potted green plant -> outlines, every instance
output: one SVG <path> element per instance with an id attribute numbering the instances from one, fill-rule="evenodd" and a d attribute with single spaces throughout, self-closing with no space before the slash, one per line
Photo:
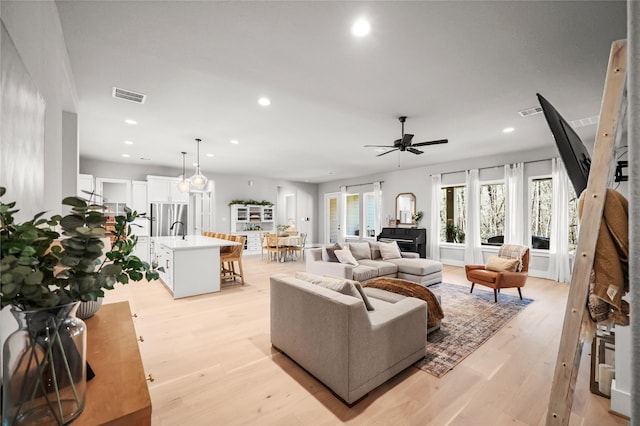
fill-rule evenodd
<path id="1" fill-rule="evenodd" d="M 66 424 L 78 416 L 84 407 L 86 374 L 85 346 L 86 336 L 84 323 L 73 315 L 79 301 L 94 301 L 117 283 L 157 279 L 159 273 L 131 253 L 137 242 L 137 237 L 131 234 L 131 224 L 139 214 L 127 208 L 125 216 L 116 216 L 114 230 L 110 232 L 106 230 L 104 208 L 79 197 L 67 197 L 61 203 L 71 207 L 71 212 L 63 217 L 56 215 L 46 219 L 43 212 L 22 223 L 15 223 L 16 203 L 0 201 L 0 307 L 10 306 L 20 328 L 7 338 L 4 347 L 3 370 L 3 420 L 8 423 L 49 423 Z M 113 242 L 105 248 L 104 239 L 110 234 Z M 0 186 L 0 198 L 7 191 Z"/>

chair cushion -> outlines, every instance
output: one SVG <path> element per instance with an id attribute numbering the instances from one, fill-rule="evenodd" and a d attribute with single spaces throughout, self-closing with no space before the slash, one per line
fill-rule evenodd
<path id="1" fill-rule="evenodd" d="M 379 242 L 379 248 L 383 260 L 397 259 L 402 258 L 401 253 L 396 241 L 390 242 Z"/>
<path id="2" fill-rule="evenodd" d="M 360 265 L 353 268 L 353 279 L 358 281 L 363 282 L 370 279 L 378 277 L 378 269 L 374 267 L 364 265 Z"/>
<path id="3" fill-rule="evenodd" d="M 335 254 L 335 250 L 340 250 L 342 249 L 339 244 L 335 244 L 327 247 L 323 247 L 322 251 L 322 255 L 323 261 L 330 262 L 339 262 L 339 261 Z"/>
<path id="4" fill-rule="evenodd" d="M 442 263 L 433 260 L 425 259 L 410 259 L 403 258 L 399 259 L 393 259 L 388 261 L 395 264 L 398 266 L 398 272 L 406 273 L 414 275 L 422 276 L 443 271 L 442 270 Z"/>
<path id="5" fill-rule="evenodd" d="M 501 258 L 497 256 L 490 256 L 485 267 L 486 270 L 500 272 L 515 272 L 520 262 L 518 259 L 511 259 Z"/>
<path id="6" fill-rule="evenodd" d="M 359 264 L 352 254 L 349 249 L 344 249 L 340 250 L 335 250 L 334 253 L 335 255 L 338 259 L 340 263 L 347 264 L 355 266 L 358 266 Z"/>
<path id="7" fill-rule="evenodd" d="M 371 259 L 371 250 L 368 242 L 353 242 L 349 244 L 349 249 L 356 260 L 367 259 Z"/>
<path id="8" fill-rule="evenodd" d="M 467 271 L 467 276 L 470 281 L 475 282 L 477 280 L 490 283 L 494 283 L 496 281 L 497 273 L 492 271 L 488 271 L 483 269 L 478 269 L 474 270 Z"/>
<path id="9" fill-rule="evenodd" d="M 360 265 L 364 265 L 372 267 L 377 268 L 378 272 L 378 276 L 391 275 L 396 274 L 398 270 L 398 266 L 395 264 L 390 262 L 379 260 L 374 260 L 364 259 L 359 261 Z"/>

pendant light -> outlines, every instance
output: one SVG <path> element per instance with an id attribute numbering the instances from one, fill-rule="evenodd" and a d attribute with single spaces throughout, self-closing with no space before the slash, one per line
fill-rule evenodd
<path id="1" fill-rule="evenodd" d="M 189 192 L 190 186 L 190 180 L 185 177 L 185 158 L 186 152 L 181 152 L 183 159 L 183 168 L 181 177 L 181 181 L 177 184 L 178 190 L 183 193 L 185 193 Z"/>
<path id="2" fill-rule="evenodd" d="M 199 145 L 202 139 L 196 138 L 197 146 L 197 160 L 195 174 L 190 178 L 190 182 L 193 187 L 197 189 L 204 189 L 208 181 L 207 177 L 202 174 L 200 170 L 199 157 Z"/>

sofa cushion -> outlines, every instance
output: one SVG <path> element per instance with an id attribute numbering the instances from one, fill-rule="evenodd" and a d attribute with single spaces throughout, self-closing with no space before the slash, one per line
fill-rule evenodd
<path id="1" fill-rule="evenodd" d="M 371 253 L 371 259 L 373 260 L 377 260 L 382 258 L 379 247 L 379 243 L 376 241 L 371 241 L 369 242 Z"/>
<path id="2" fill-rule="evenodd" d="M 427 259 L 410 259 L 403 258 L 399 259 L 391 259 L 389 262 L 396 264 L 399 272 L 422 276 L 442 271 L 442 263 Z"/>
<path id="3" fill-rule="evenodd" d="M 519 259 L 511 259 L 501 258 L 497 256 L 490 256 L 485 267 L 486 270 L 500 272 L 515 272 L 520 262 Z"/>
<path id="4" fill-rule="evenodd" d="M 339 244 L 335 244 L 327 247 L 323 247 L 322 252 L 322 257 L 323 261 L 330 262 L 339 262 L 339 261 L 335 254 L 335 250 L 340 250 L 342 249 Z"/>
<path id="5" fill-rule="evenodd" d="M 365 265 L 360 265 L 353 268 L 353 279 L 362 282 L 374 278 L 378 277 L 378 270 L 377 268 Z"/>
<path id="6" fill-rule="evenodd" d="M 371 250 L 368 242 L 350 242 L 349 245 L 349 249 L 356 260 L 367 259 L 371 259 Z"/>
<path id="7" fill-rule="evenodd" d="M 370 301 L 367 295 L 362 286 L 358 281 L 350 280 L 344 280 L 346 281 L 350 281 L 354 286 L 359 293 L 364 302 L 367 311 L 371 311 L 375 310 L 374 306 Z"/>
<path id="8" fill-rule="evenodd" d="M 381 253 L 382 260 L 398 259 L 402 257 L 401 253 L 396 241 L 390 242 L 379 242 L 379 249 Z"/>
<path id="9" fill-rule="evenodd" d="M 359 264 L 373 267 L 378 269 L 378 276 L 391 275 L 395 275 L 398 270 L 398 266 L 393 263 L 385 261 L 379 260 L 370 260 L 364 259 L 359 261 Z"/>
<path id="10" fill-rule="evenodd" d="M 344 249 L 340 250 L 335 250 L 334 253 L 340 263 L 347 264 L 355 266 L 358 266 L 359 264 L 352 254 L 349 249 Z"/>

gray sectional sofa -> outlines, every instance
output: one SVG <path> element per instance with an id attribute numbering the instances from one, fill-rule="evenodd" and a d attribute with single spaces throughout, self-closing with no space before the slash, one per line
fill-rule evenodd
<path id="1" fill-rule="evenodd" d="M 337 276 L 362 282 L 379 277 L 387 277 L 400 278 L 426 286 L 442 282 L 442 263 L 433 260 L 420 258 L 417 253 L 401 252 L 401 258 L 382 260 L 378 242 L 365 242 L 369 247 L 368 259 L 361 249 L 352 251 L 358 263 L 358 266 L 329 261 L 322 248 L 307 249 L 305 253 L 306 265 L 306 271 L 313 274 Z M 349 246 L 348 243 L 342 246 Z"/>
<path id="2" fill-rule="evenodd" d="M 334 290 L 336 281 L 347 281 L 338 279 L 299 273 L 294 276 L 279 274 L 270 277 L 270 297 L 271 341 L 273 346 L 283 352 L 329 388 L 347 403 L 352 404 L 378 386 L 425 356 L 427 325 L 427 304 L 421 300 L 387 293 L 388 298 L 384 297 L 382 290 L 364 288 L 371 310 L 367 310 L 363 298 L 356 293 L 352 284 L 345 282 L 340 291 L 347 289 L 347 293 Z M 330 288 L 323 286 L 327 281 Z"/>

